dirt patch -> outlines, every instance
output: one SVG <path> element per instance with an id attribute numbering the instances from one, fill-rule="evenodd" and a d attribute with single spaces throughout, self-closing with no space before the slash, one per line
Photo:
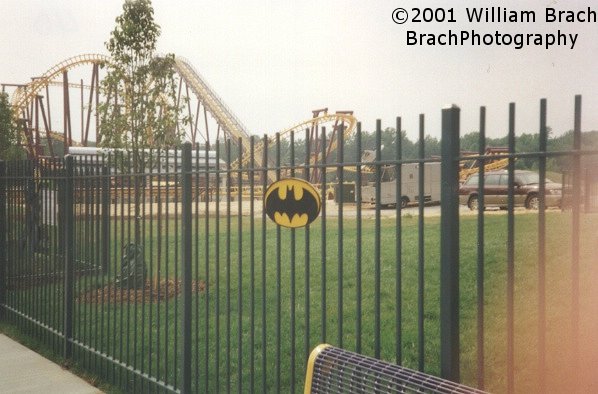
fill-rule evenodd
<path id="1" fill-rule="evenodd" d="M 76 302 L 97 304 L 138 303 L 157 303 L 169 300 L 179 295 L 182 290 L 182 281 L 167 280 L 163 279 L 157 283 L 155 280 L 147 280 L 143 289 L 129 289 L 119 287 L 113 284 L 109 284 L 101 288 L 94 289 L 81 294 L 76 298 Z M 192 281 L 192 294 L 196 294 L 205 292 L 206 285 L 204 281 Z"/>

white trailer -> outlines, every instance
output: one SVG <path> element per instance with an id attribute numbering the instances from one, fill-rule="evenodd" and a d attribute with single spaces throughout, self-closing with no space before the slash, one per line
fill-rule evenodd
<path id="1" fill-rule="evenodd" d="M 380 192 L 381 196 L 380 203 L 381 206 L 395 206 L 398 200 L 403 208 L 409 204 L 419 202 L 419 163 L 402 164 L 401 177 L 401 196 L 397 199 L 396 192 L 396 185 L 395 166 L 388 166 L 383 169 L 380 184 Z M 441 168 L 438 162 L 424 163 L 424 202 L 431 203 L 440 201 L 441 186 Z M 376 204 L 376 181 L 363 185 L 361 190 L 362 198 L 362 202 Z"/>

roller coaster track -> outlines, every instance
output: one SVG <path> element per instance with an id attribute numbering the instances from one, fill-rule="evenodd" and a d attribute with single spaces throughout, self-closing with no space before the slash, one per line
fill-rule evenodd
<path id="1" fill-rule="evenodd" d="M 223 101 L 208 84 L 198 71 L 192 66 L 188 60 L 177 56 L 175 59 L 174 67 L 177 73 L 184 79 L 187 84 L 212 115 L 223 130 L 228 136 L 234 139 L 241 139 L 244 151 L 249 151 L 250 147 L 250 139 L 249 134 L 246 129 L 240 121 Z"/>
<path id="2" fill-rule="evenodd" d="M 17 88 L 12 97 L 12 105 L 15 116 L 19 117 L 27 108 L 29 104 L 39 93 L 40 90 L 46 86 L 54 83 L 53 79 L 62 73 L 80 65 L 87 64 L 105 64 L 111 62 L 108 56 L 97 54 L 83 54 L 65 60 L 57 64 L 47 71 L 41 76 L 32 80 L 29 84 Z"/>
<path id="3" fill-rule="evenodd" d="M 335 114 L 326 114 L 308 120 L 286 129 L 278 133 L 282 139 L 293 133 L 297 136 L 302 137 L 302 133 L 307 129 L 316 128 L 327 123 L 333 123 L 333 127 L 340 129 L 340 124 L 343 124 L 343 136 L 346 138 L 352 134 L 355 129 L 357 122 L 356 118 L 352 115 L 348 114 L 337 113 Z M 256 158 L 261 156 L 264 148 L 264 142 L 257 144 L 254 153 Z M 321 160 L 322 154 L 321 150 L 312 155 L 312 164 Z M 328 153 L 336 148 L 337 140 L 335 139 L 330 141 L 327 149 Z M 275 137 L 270 137 L 268 140 L 268 146 L 274 145 Z M 249 158 L 245 157 L 241 165 L 245 165 L 249 163 Z M 237 168 L 233 164 L 233 169 Z"/>
<path id="4" fill-rule="evenodd" d="M 184 80 L 216 120 L 225 133 L 234 140 L 241 140 L 243 151 L 247 153 L 241 162 L 232 163 L 232 169 L 237 169 L 241 165 L 246 165 L 250 159 L 250 136 L 246 128 L 194 67 L 185 58 L 177 56 L 175 60 L 175 70 Z M 293 131 L 297 133 L 302 132 L 307 128 L 312 128 L 328 122 L 334 122 L 334 127 L 339 127 L 340 123 L 344 125 L 344 137 L 349 136 L 355 129 L 357 121 L 351 114 L 337 113 L 319 116 L 287 129 L 278 134 L 282 137 L 286 137 Z M 261 164 L 264 142 L 258 140 L 253 153 L 259 166 Z M 328 153 L 336 148 L 336 138 L 327 147 Z M 274 138 L 268 139 L 268 146 L 274 142 Z"/>
<path id="5" fill-rule="evenodd" d="M 218 124 L 224 135 L 235 141 L 241 140 L 243 154 L 242 161 L 231 163 L 231 167 L 235 169 L 248 164 L 251 144 L 249 133 L 242 123 L 210 86 L 198 71 L 185 58 L 176 56 L 174 62 L 174 69 Z M 109 56 L 98 54 L 81 54 L 67 59 L 55 65 L 39 77 L 35 78 L 26 85 L 17 88 L 13 94 L 12 101 L 13 112 L 16 119 L 27 118 L 28 109 L 44 87 L 56 85 L 65 85 L 57 77 L 78 66 L 87 64 L 100 65 L 110 64 L 111 60 Z M 342 129 L 345 138 L 352 134 L 355 129 L 357 121 L 350 113 L 339 113 L 331 114 L 325 113 L 277 133 L 281 138 L 285 138 L 294 132 L 300 139 L 307 128 L 316 131 L 315 135 L 316 141 L 318 137 L 317 132 L 322 125 L 331 123 L 333 135 L 338 135 Z M 271 137 L 267 141 L 261 140 L 256 140 L 254 155 L 257 166 L 261 165 L 263 150 L 275 142 L 275 138 Z M 332 137 L 328 142 L 323 155 L 327 155 L 336 148 L 337 138 Z M 310 165 L 322 160 L 322 150 L 318 149 L 312 156 Z M 32 137 L 29 133 L 26 137 L 29 141 L 30 150 L 33 145 Z M 67 86 L 81 88 L 80 84 L 69 84 Z M 272 173 L 267 175 L 272 179 Z M 59 134 L 48 131 L 53 135 Z"/>
<path id="6" fill-rule="evenodd" d="M 496 171 L 507 167 L 508 163 L 508 157 L 503 159 L 499 159 L 491 162 L 484 165 L 484 171 L 487 172 L 492 171 Z M 461 169 L 459 176 L 461 181 L 465 181 L 470 175 L 479 173 L 480 167 L 475 167 L 473 168 L 467 168 Z"/>
<path id="7" fill-rule="evenodd" d="M 175 57 L 174 70 L 179 74 L 221 127 L 224 134 L 235 140 L 241 138 L 244 150 L 249 150 L 249 135 L 246 129 L 240 121 L 200 74 L 187 60 L 181 57 Z M 56 79 L 60 74 L 78 66 L 86 64 L 108 64 L 111 60 L 108 56 L 97 54 L 83 54 L 65 60 L 55 65 L 41 76 L 34 79 L 26 85 L 16 89 L 12 97 L 12 106 L 15 110 L 14 113 L 16 118 L 20 118 L 27 111 L 28 107 L 42 89 L 49 85 L 62 85 Z M 69 84 L 69 87 L 81 87 L 75 84 Z"/>

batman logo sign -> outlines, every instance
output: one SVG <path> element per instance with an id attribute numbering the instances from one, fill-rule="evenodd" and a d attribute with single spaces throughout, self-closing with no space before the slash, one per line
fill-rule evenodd
<path id="1" fill-rule="evenodd" d="M 308 182 L 304 180 L 296 178 L 287 178 L 272 183 L 268 188 L 264 196 L 264 204 L 267 215 L 278 225 L 290 228 L 295 228 L 305 226 L 309 224 L 315 220 L 319 214 L 321 205 L 321 200 L 319 195 L 315 188 Z"/>

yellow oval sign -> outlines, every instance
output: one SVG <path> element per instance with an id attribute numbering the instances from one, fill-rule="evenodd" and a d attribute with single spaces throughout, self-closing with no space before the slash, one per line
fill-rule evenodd
<path id="1" fill-rule="evenodd" d="M 290 228 L 294 228 L 306 226 L 315 220 L 319 214 L 321 206 L 321 199 L 319 194 L 313 186 L 307 181 L 297 178 L 286 178 L 273 183 L 268 187 L 264 196 L 264 208 L 268 216 L 278 225 Z"/>

